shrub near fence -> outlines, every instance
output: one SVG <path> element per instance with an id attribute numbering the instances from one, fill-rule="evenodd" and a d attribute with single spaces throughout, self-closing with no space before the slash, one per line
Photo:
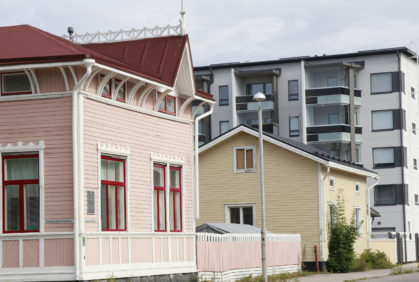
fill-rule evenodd
<path id="1" fill-rule="evenodd" d="M 261 271 L 261 236 L 258 234 L 221 234 L 197 233 L 197 264 L 199 276 L 204 279 L 213 279 L 223 281 L 227 281 L 240 278 L 249 275 L 260 275 Z M 266 241 L 268 274 L 275 274 L 285 272 L 293 272 L 300 271 L 301 263 L 301 242 L 300 235 L 296 234 L 268 234 Z"/>

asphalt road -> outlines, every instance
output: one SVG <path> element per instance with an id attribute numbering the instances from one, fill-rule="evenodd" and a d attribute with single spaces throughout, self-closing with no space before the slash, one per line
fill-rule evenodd
<path id="1" fill-rule="evenodd" d="M 413 273 L 387 276 L 378 278 L 363 280 L 361 281 L 376 282 L 418 282 L 419 280 L 419 272 L 415 272 Z"/>

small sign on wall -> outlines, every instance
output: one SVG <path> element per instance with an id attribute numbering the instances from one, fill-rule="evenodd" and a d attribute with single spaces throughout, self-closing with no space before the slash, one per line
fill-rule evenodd
<path id="1" fill-rule="evenodd" d="M 94 215 L 95 213 L 95 202 L 94 191 L 87 191 L 87 214 L 90 215 Z"/>

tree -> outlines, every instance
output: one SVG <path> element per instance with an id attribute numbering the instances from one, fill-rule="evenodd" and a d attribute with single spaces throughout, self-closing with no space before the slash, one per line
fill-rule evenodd
<path id="1" fill-rule="evenodd" d="M 330 272 L 348 272 L 351 268 L 354 262 L 355 257 L 354 244 L 359 235 L 358 230 L 354 223 L 354 219 L 352 217 L 351 223 L 347 223 L 345 215 L 344 201 L 338 194 L 338 201 L 336 206 L 331 209 L 331 213 L 330 236 L 328 245 L 329 249 L 329 255 L 327 265 Z"/>

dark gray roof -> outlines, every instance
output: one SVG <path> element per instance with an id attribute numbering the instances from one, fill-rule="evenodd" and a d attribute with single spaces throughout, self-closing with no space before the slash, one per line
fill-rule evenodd
<path id="1" fill-rule="evenodd" d="M 196 227 L 196 232 L 203 233 L 211 233 L 222 234 L 231 233 L 238 234 L 236 233 L 243 234 L 260 234 L 261 230 L 255 226 L 244 224 L 222 223 L 205 223 Z"/>
<path id="2" fill-rule="evenodd" d="M 283 137 L 274 135 L 267 132 L 263 132 L 264 135 L 272 138 L 276 140 L 313 155 L 317 157 L 327 161 L 331 161 L 350 167 L 362 170 L 371 173 L 377 174 L 376 172 L 362 167 L 362 166 L 353 162 L 345 161 L 331 156 L 326 152 L 319 149 L 288 138 Z M 235 129 L 239 127 L 245 127 L 254 131 L 258 133 L 258 130 L 252 127 L 242 124 L 233 128 L 221 135 L 213 139 L 205 144 L 201 145 L 201 147 L 212 142 L 217 139 Z"/>
<path id="3" fill-rule="evenodd" d="M 370 208 L 370 213 L 371 217 L 381 217 L 381 214 L 376 210 L 371 207 Z"/>
<path id="4" fill-rule="evenodd" d="M 280 58 L 277 60 L 272 60 L 249 62 L 241 63 L 237 62 L 225 63 L 213 64 L 205 66 L 198 66 L 194 68 L 195 71 L 211 69 L 217 69 L 239 67 L 241 67 L 267 65 L 286 63 L 291 63 L 298 62 L 302 60 L 307 61 L 312 61 L 344 58 L 365 56 L 376 55 L 388 54 L 400 52 L 410 57 L 417 55 L 413 51 L 406 47 L 393 47 L 395 48 L 376 49 L 370 50 L 366 50 L 350 53 L 337 54 L 329 55 L 290 57 L 291 58 Z"/>

